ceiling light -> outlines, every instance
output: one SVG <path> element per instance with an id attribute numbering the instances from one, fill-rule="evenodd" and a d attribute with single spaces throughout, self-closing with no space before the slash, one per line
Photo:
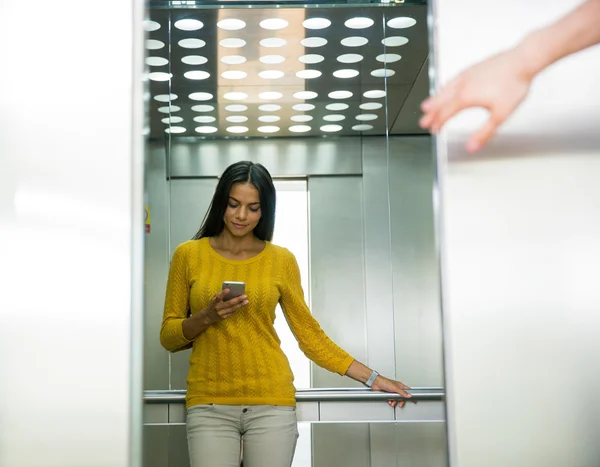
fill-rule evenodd
<path id="1" fill-rule="evenodd" d="M 409 42 L 409 41 L 406 37 L 398 36 L 393 36 L 384 39 L 381 41 L 384 46 L 391 47 L 402 46 Z"/>
<path id="2" fill-rule="evenodd" d="M 295 99 L 306 100 L 314 99 L 314 98 L 318 97 L 318 93 L 311 91 L 301 91 L 294 93 L 293 96 Z"/>
<path id="3" fill-rule="evenodd" d="M 200 29 L 203 27 L 203 23 L 201 21 L 193 19 L 183 19 L 175 22 L 174 25 L 177 29 L 184 31 L 195 31 Z"/>
<path id="4" fill-rule="evenodd" d="M 366 124 L 360 124 L 352 126 L 352 130 L 359 131 L 365 131 L 372 130 L 374 127 L 372 125 Z"/>
<path id="5" fill-rule="evenodd" d="M 177 112 L 181 110 L 181 108 L 177 106 L 162 106 L 164 107 L 159 107 L 157 110 L 162 113 L 166 113 L 165 114 Z"/>
<path id="6" fill-rule="evenodd" d="M 360 121 L 368 121 L 375 120 L 379 117 L 375 114 L 360 114 L 362 115 L 357 115 L 355 118 Z"/>
<path id="7" fill-rule="evenodd" d="M 291 120 L 295 122 L 307 122 L 312 120 L 313 118 L 312 116 L 308 115 L 293 115 L 295 116 L 291 116 Z"/>
<path id="8" fill-rule="evenodd" d="M 246 105 L 238 104 L 230 104 L 232 105 L 227 105 L 225 108 L 225 110 L 232 112 L 242 112 L 248 110 L 248 108 Z"/>
<path id="9" fill-rule="evenodd" d="M 259 59 L 262 63 L 269 64 L 279 64 L 284 62 L 286 58 L 280 55 L 265 55 L 267 56 L 263 56 Z"/>
<path id="10" fill-rule="evenodd" d="M 222 20 L 217 23 L 217 27 L 218 27 L 225 30 L 234 31 L 242 29 L 247 25 L 244 21 L 237 19 L 225 19 L 223 20 Z"/>
<path id="11" fill-rule="evenodd" d="M 337 57 L 337 60 L 342 63 L 355 63 L 359 62 L 363 60 L 363 56 L 359 54 L 344 54 Z"/>
<path id="12" fill-rule="evenodd" d="M 311 29 L 315 30 L 324 29 L 330 26 L 331 25 L 331 21 L 325 18 L 311 18 L 304 21 L 303 21 L 302 25 L 307 29 Z"/>
<path id="13" fill-rule="evenodd" d="M 186 128 L 178 126 L 173 126 L 165 129 L 165 132 L 174 134 L 183 133 L 187 131 Z"/>
<path id="14" fill-rule="evenodd" d="M 228 56 L 225 56 L 220 59 L 221 62 L 230 65 L 239 65 L 244 63 L 248 60 L 244 57 L 239 55 L 232 55 Z"/>
<path id="15" fill-rule="evenodd" d="M 359 109 L 368 110 L 375 110 L 381 108 L 383 105 L 381 103 L 371 102 L 367 102 L 369 103 L 364 103 L 359 106 L 361 108 Z"/>
<path id="16" fill-rule="evenodd" d="M 265 100 L 276 100 L 281 98 L 284 96 L 281 93 L 272 91 L 266 91 L 268 92 L 263 92 L 259 94 L 259 98 Z"/>
<path id="17" fill-rule="evenodd" d="M 223 97 L 228 100 L 244 100 L 248 98 L 248 95 L 242 92 L 228 92 L 230 93 L 225 93 Z"/>
<path id="18" fill-rule="evenodd" d="M 166 58 L 160 57 L 147 57 L 145 61 L 147 65 L 152 66 L 163 66 L 168 64 L 168 60 Z"/>
<path id="19" fill-rule="evenodd" d="M 336 132 L 341 130 L 344 128 L 340 125 L 337 125 L 334 124 L 330 125 L 325 125 L 320 127 L 321 131 L 328 132 Z"/>
<path id="20" fill-rule="evenodd" d="M 327 115 L 323 117 L 323 120 L 333 122 L 341 121 L 345 119 L 346 118 L 344 115 L 338 114 L 330 114 L 332 115 Z"/>
<path id="21" fill-rule="evenodd" d="M 372 90 L 370 91 L 366 91 L 363 95 L 364 97 L 369 98 L 381 98 L 386 96 L 386 92 L 383 90 Z"/>
<path id="22" fill-rule="evenodd" d="M 259 121 L 267 123 L 271 123 L 276 122 L 280 120 L 280 117 L 275 115 L 267 115 L 263 116 L 259 116 L 258 119 Z"/>
<path id="23" fill-rule="evenodd" d="M 298 59 L 299 61 L 305 64 L 315 64 L 324 61 L 324 57 L 322 55 L 316 54 L 308 54 L 302 56 Z"/>
<path id="24" fill-rule="evenodd" d="M 191 110 L 197 112 L 209 112 L 214 110 L 214 106 L 208 105 L 195 105 L 191 107 Z"/>
<path id="25" fill-rule="evenodd" d="M 374 21 L 370 18 L 364 17 L 356 17 L 348 20 L 344 23 L 346 27 L 353 29 L 364 29 L 369 27 L 373 25 Z"/>
<path id="26" fill-rule="evenodd" d="M 271 30 L 278 30 L 286 28 L 289 24 L 286 20 L 279 18 L 269 18 L 271 19 L 266 19 L 260 22 L 260 26 L 264 29 Z"/>
<path id="27" fill-rule="evenodd" d="M 307 125 L 294 125 L 289 127 L 289 130 L 292 132 L 298 133 L 307 132 L 311 130 L 311 127 Z"/>
<path id="28" fill-rule="evenodd" d="M 208 72 L 196 70 L 192 70 L 194 71 L 189 71 L 184 73 L 184 77 L 188 79 L 195 80 L 202 80 L 207 79 L 211 76 Z"/>
<path id="29" fill-rule="evenodd" d="M 181 123 L 183 120 L 183 118 L 176 116 L 172 116 L 174 117 L 168 117 L 161 119 L 161 123 L 162 122 L 166 124 L 175 123 Z"/>
<path id="30" fill-rule="evenodd" d="M 399 17 L 391 19 L 387 22 L 388 26 L 395 29 L 402 29 L 411 27 L 415 25 L 416 24 L 416 20 L 412 18 L 408 17 Z"/>
<path id="31" fill-rule="evenodd" d="M 395 75 L 396 71 L 389 69 L 378 69 L 371 72 L 371 75 L 375 77 L 382 78 L 390 77 L 394 75 Z"/>
<path id="32" fill-rule="evenodd" d="M 357 47 L 365 45 L 368 43 L 368 39 L 364 37 L 356 36 L 351 36 L 353 37 L 348 37 L 341 40 L 341 44 L 344 46 L 349 47 Z"/>
<path id="33" fill-rule="evenodd" d="M 349 91 L 333 91 L 328 94 L 329 98 L 334 99 L 344 99 L 352 97 L 353 93 Z"/>
<path id="34" fill-rule="evenodd" d="M 144 31 L 151 32 L 158 30 L 162 26 L 157 22 L 149 20 L 147 20 L 143 22 Z"/>
<path id="35" fill-rule="evenodd" d="M 399 61 L 401 58 L 401 56 L 397 54 L 381 54 L 376 57 L 376 60 L 383 63 L 391 63 Z"/>
<path id="36" fill-rule="evenodd" d="M 324 107 L 328 110 L 334 111 L 338 111 L 345 110 L 349 108 L 349 105 L 344 103 L 332 103 L 334 104 L 329 104 Z"/>
<path id="37" fill-rule="evenodd" d="M 221 74 L 221 77 L 225 79 L 236 80 L 243 79 L 247 77 L 247 73 L 243 71 L 235 70 L 229 70 L 231 71 L 226 71 Z"/>
<path id="38" fill-rule="evenodd" d="M 300 111 L 310 111 L 314 109 L 315 109 L 315 105 L 306 103 L 302 103 L 304 104 L 297 104 L 292 107 L 293 110 Z"/>
<path id="39" fill-rule="evenodd" d="M 175 94 L 161 94 L 154 96 L 154 99 L 159 102 L 169 102 L 177 99 L 179 97 Z"/>
<path id="40" fill-rule="evenodd" d="M 150 40 L 146 40 L 146 49 L 151 50 L 157 50 L 163 48 L 165 45 L 165 43 L 161 41 L 152 39 L 148 39 Z"/>
<path id="41" fill-rule="evenodd" d="M 153 81 L 167 81 L 172 77 L 172 73 L 158 72 L 152 72 L 148 74 L 148 78 Z"/>
<path id="42" fill-rule="evenodd" d="M 277 111 L 281 109 L 281 106 L 276 104 L 264 104 L 259 106 L 259 110 L 268 112 Z"/>
<path id="43" fill-rule="evenodd" d="M 186 64 L 191 65 L 200 65 L 204 64 L 208 62 L 208 59 L 205 57 L 197 55 L 190 55 L 182 57 L 181 61 Z"/>
<path id="44" fill-rule="evenodd" d="M 297 78 L 308 79 L 312 79 L 320 77 L 323 73 L 317 70 L 307 69 L 309 70 L 302 70 L 296 73 Z"/>
<path id="45" fill-rule="evenodd" d="M 244 133 L 248 131 L 248 128 L 244 126 L 231 126 L 227 128 L 227 131 L 231 133 Z"/>
<path id="46" fill-rule="evenodd" d="M 215 132 L 219 130 L 215 127 L 213 126 L 201 126 L 196 128 L 195 127 L 195 131 L 202 134 L 209 134 Z"/>
<path id="47" fill-rule="evenodd" d="M 279 38 L 267 38 L 260 41 L 260 45 L 264 47 L 271 48 L 273 48 L 282 47 L 286 45 L 287 41 L 283 39 Z"/>
<path id="48" fill-rule="evenodd" d="M 197 101 L 205 101 L 210 100 L 214 97 L 211 93 L 205 92 L 195 92 L 188 95 L 189 99 Z"/>
<path id="49" fill-rule="evenodd" d="M 198 117 L 194 117 L 193 120 L 199 123 L 211 123 L 215 121 L 216 119 L 215 117 L 211 116 L 196 116 Z"/>
<path id="50" fill-rule="evenodd" d="M 227 39 L 222 39 L 219 43 L 222 47 L 229 48 L 240 48 L 245 46 L 246 45 L 246 41 L 242 39 L 236 38 L 225 38 Z"/>
<path id="51" fill-rule="evenodd" d="M 343 70 L 338 70 L 333 73 L 333 76 L 337 78 L 342 78 L 346 79 L 347 78 L 351 78 L 355 77 L 359 75 L 359 71 L 358 70 L 348 69 L 341 69 Z"/>
<path id="52" fill-rule="evenodd" d="M 233 123 L 243 123 L 247 121 L 248 121 L 248 117 L 244 116 L 234 115 L 235 116 L 230 116 L 226 117 L 226 121 Z"/>
<path id="53" fill-rule="evenodd" d="M 276 126 L 260 126 L 259 128 L 258 126 L 258 131 L 264 133 L 274 133 L 279 131 L 280 129 L 280 127 Z"/>
<path id="54" fill-rule="evenodd" d="M 284 72 L 277 70 L 267 70 L 259 73 L 260 78 L 265 79 L 279 79 L 283 77 L 284 76 Z"/>
<path id="55" fill-rule="evenodd" d="M 185 48 L 190 49 L 201 48 L 205 46 L 206 42 L 200 39 L 192 38 L 186 38 L 188 39 L 183 39 L 178 42 L 179 46 Z"/>
<path id="56" fill-rule="evenodd" d="M 320 47 L 326 45 L 328 41 L 324 38 L 318 37 L 310 37 L 302 40 L 301 39 L 301 44 L 305 47 Z"/>

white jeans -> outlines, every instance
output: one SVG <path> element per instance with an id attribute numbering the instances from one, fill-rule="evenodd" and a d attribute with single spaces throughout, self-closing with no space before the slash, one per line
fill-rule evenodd
<path id="1" fill-rule="evenodd" d="M 298 435 L 296 411 L 294 407 L 261 405 L 255 406 L 206 405 L 191 406 L 187 411 L 187 435 L 191 467 L 240 467 L 243 439 L 243 467 L 291 467 Z"/>

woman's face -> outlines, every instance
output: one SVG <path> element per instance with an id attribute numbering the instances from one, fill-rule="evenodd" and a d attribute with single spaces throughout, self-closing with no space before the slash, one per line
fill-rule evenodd
<path id="1" fill-rule="evenodd" d="M 235 183 L 230 192 L 227 206 L 224 217 L 225 226 L 234 237 L 243 237 L 251 233 L 258 223 L 261 217 L 261 208 L 259 198 L 259 193 L 255 186 L 249 183 Z"/>

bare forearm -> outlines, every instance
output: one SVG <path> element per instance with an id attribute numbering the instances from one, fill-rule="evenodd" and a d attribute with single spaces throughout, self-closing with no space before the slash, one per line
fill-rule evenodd
<path id="1" fill-rule="evenodd" d="M 186 319 L 182 323 L 182 328 L 184 337 L 189 340 L 193 340 L 205 331 L 210 325 L 205 317 L 202 312 L 198 313 L 198 314 Z"/>
<path id="2" fill-rule="evenodd" d="M 373 370 L 367 367 L 367 366 L 356 360 L 354 360 L 346 372 L 346 376 L 347 376 L 357 381 L 362 383 L 366 383 L 369 379 L 373 372 Z"/>

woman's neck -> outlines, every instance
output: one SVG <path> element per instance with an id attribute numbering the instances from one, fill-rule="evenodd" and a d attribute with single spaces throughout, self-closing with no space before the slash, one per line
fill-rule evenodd
<path id="1" fill-rule="evenodd" d="M 234 254 L 245 252 L 250 252 L 262 249 L 264 246 L 264 242 L 255 237 L 252 233 L 243 237 L 234 237 L 226 228 L 220 234 L 211 238 L 212 247 L 222 251 L 227 251 Z"/>

